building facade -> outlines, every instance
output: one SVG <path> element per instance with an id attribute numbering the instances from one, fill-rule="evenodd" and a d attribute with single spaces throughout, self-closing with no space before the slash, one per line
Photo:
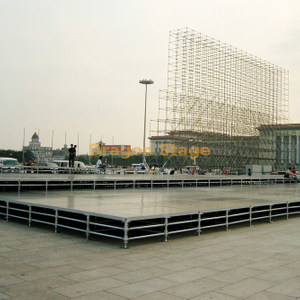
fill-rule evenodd
<path id="1" fill-rule="evenodd" d="M 67 145 L 64 145 L 64 148 L 60 149 L 55 149 L 54 151 L 52 147 L 42 147 L 39 138 L 38 134 L 35 132 L 32 137 L 30 142 L 28 146 L 24 146 L 23 149 L 25 151 L 29 150 L 30 151 L 34 154 L 36 163 L 43 162 L 50 162 L 54 159 L 64 159 L 67 154 L 68 154 L 68 150 Z"/>
<path id="2" fill-rule="evenodd" d="M 23 147 L 24 151 L 30 150 L 28 151 L 30 151 L 34 154 L 36 163 L 41 162 L 48 162 L 52 160 L 53 152 L 51 147 L 42 147 L 40 141 L 39 142 L 39 137 L 36 132 L 35 132 L 32 137 L 30 143 L 29 141 L 29 145 Z"/>
<path id="3" fill-rule="evenodd" d="M 172 148 L 176 158 L 172 160 L 179 165 L 192 163 L 191 154 L 191 147 L 198 147 L 200 149 L 204 147 L 209 149 L 209 156 L 201 155 L 200 151 L 194 163 L 202 168 L 210 169 L 215 168 L 229 168 L 243 170 L 244 166 L 249 165 L 264 165 L 272 166 L 274 170 L 285 170 L 289 167 L 296 167 L 300 172 L 300 124 L 288 123 L 290 124 L 272 125 L 263 125 L 258 128 L 259 136 L 246 137 L 248 136 L 229 137 L 218 134 L 213 134 L 192 132 L 188 131 L 184 132 L 170 132 L 170 134 L 165 136 L 153 136 L 149 138 L 153 153 L 159 155 L 167 152 L 172 155 Z M 188 153 L 187 157 L 180 157 L 179 153 L 180 147 L 186 147 Z"/>
<path id="4" fill-rule="evenodd" d="M 284 169 L 295 166 L 300 171 L 300 123 L 291 123 L 274 126 L 261 126 L 260 130 L 262 135 L 261 141 L 265 141 L 269 137 L 269 147 L 274 148 L 273 155 L 274 164 L 278 166 L 278 168 Z M 261 153 L 262 158 L 264 153 Z"/>

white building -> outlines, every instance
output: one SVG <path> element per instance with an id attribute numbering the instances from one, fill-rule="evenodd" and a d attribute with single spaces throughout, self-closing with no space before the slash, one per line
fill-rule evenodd
<path id="1" fill-rule="evenodd" d="M 26 152 L 27 150 L 31 151 L 34 154 L 35 158 L 35 162 L 47 162 L 52 160 L 53 152 L 51 147 L 41 147 L 41 143 L 39 141 L 39 137 L 36 132 L 32 135 L 31 141 L 28 146 L 24 146 L 23 148 Z"/>
<path id="2" fill-rule="evenodd" d="M 261 135 L 268 135 L 270 142 L 270 147 L 272 142 L 275 150 L 273 155 L 276 165 L 281 165 L 283 168 L 292 167 L 294 166 L 300 168 L 300 123 L 289 123 L 291 124 L 271 125 L 260 126 L 264 129 L 259 131 Z M 264 138 L 261 139 L 264 140 Z"/>

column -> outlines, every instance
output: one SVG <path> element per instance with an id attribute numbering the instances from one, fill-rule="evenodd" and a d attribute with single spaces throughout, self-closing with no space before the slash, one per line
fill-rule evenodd
<path id="1" fill-rule="evenodd" d="M 288 137 L 288 143 L 289 141 L 288 148 L 288 159 L 290 165 L 292 162 L 292 137 L 290 134 Z"/>
<path id="2" fill-rule="evenodd" d="M 283 165 L 284 161 L 284 136 L 281 136 L 281 162 Z"/>
<path id="3" fill-rule="evenodd" d="M 297 135 L 296 138 L 296 150 L 297 148 L 296 153 L 297 153 L 296 158 L 296 164 L 299 164 L 300 162 L 300 135 Z"/>

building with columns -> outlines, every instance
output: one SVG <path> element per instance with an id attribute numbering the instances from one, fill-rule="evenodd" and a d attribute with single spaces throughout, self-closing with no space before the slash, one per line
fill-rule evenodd
<path id="1" fill-rule="evenodd" d="M 162 153 L 162 146 L 171 153 L 171 147 L 175 148 L 175 156 L 178 151 L 179 147 L 186 147 L 188 151 L 192 147 L 205 147 L 209 148 L 210 155 L 205 157 L 200 155 L 197 159 L 197 165 L 209 169 L 218 167 L 219 168 L 229 167 L 233 169 L 243 170 L 245 165 L 265 165 L 272 166 L 273 170 L 285 170 L 289 167 L 296 167 L 300 172 L 300 124 L 291 123 L 276 125 L 261 125 L 257 129 L 259 133 L 258 136 L 244 136 L 230 137 L 219 134 L 203 132 L 203 133 L 187 131 L 183 132 L 177 131 L 170 132 L 169 135 L 161 136 L 153 136 L 149 138 L 153 153 L 157 155 Z M 189 159 L 183 157 L 180 161 L 177 155 L 175 163 L 182 164 L 190 164 Z"/>
<path id="2" fill-rule="evenodd" d="M 274 145 L 274 152 L 273 154 L 274 164 L 282 168 L 286 168 L 295 166 L 300 170 L 300 123 L 288 123 L 290 124 L 271 125 L 267 125 L 261 126 L 262 131 L 261 132 L 262 136 L 263 135 L 269 136 L 270 142 L 270 147 L 272 142 Z M 260 140 L 266 140 L 264 137 Z M 260 155 L 263 156 L 263 153 Z"/>

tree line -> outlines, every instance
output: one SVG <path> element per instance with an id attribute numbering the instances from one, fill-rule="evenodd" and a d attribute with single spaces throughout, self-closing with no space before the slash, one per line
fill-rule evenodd
<path id="1" fill-rule="evenodd" d="M 24 162 L 23 159 L 23 151 L 19 151 L 11 150 L 10 149 L 6 150 L 0 149 L 0 157 L 6 157 L 13 158 L 17 159 L 19 163 L 26 163 L 30 161 L 34 161 L 35 157 L 33 153 L 29 150 L 24 151 Z"/>

